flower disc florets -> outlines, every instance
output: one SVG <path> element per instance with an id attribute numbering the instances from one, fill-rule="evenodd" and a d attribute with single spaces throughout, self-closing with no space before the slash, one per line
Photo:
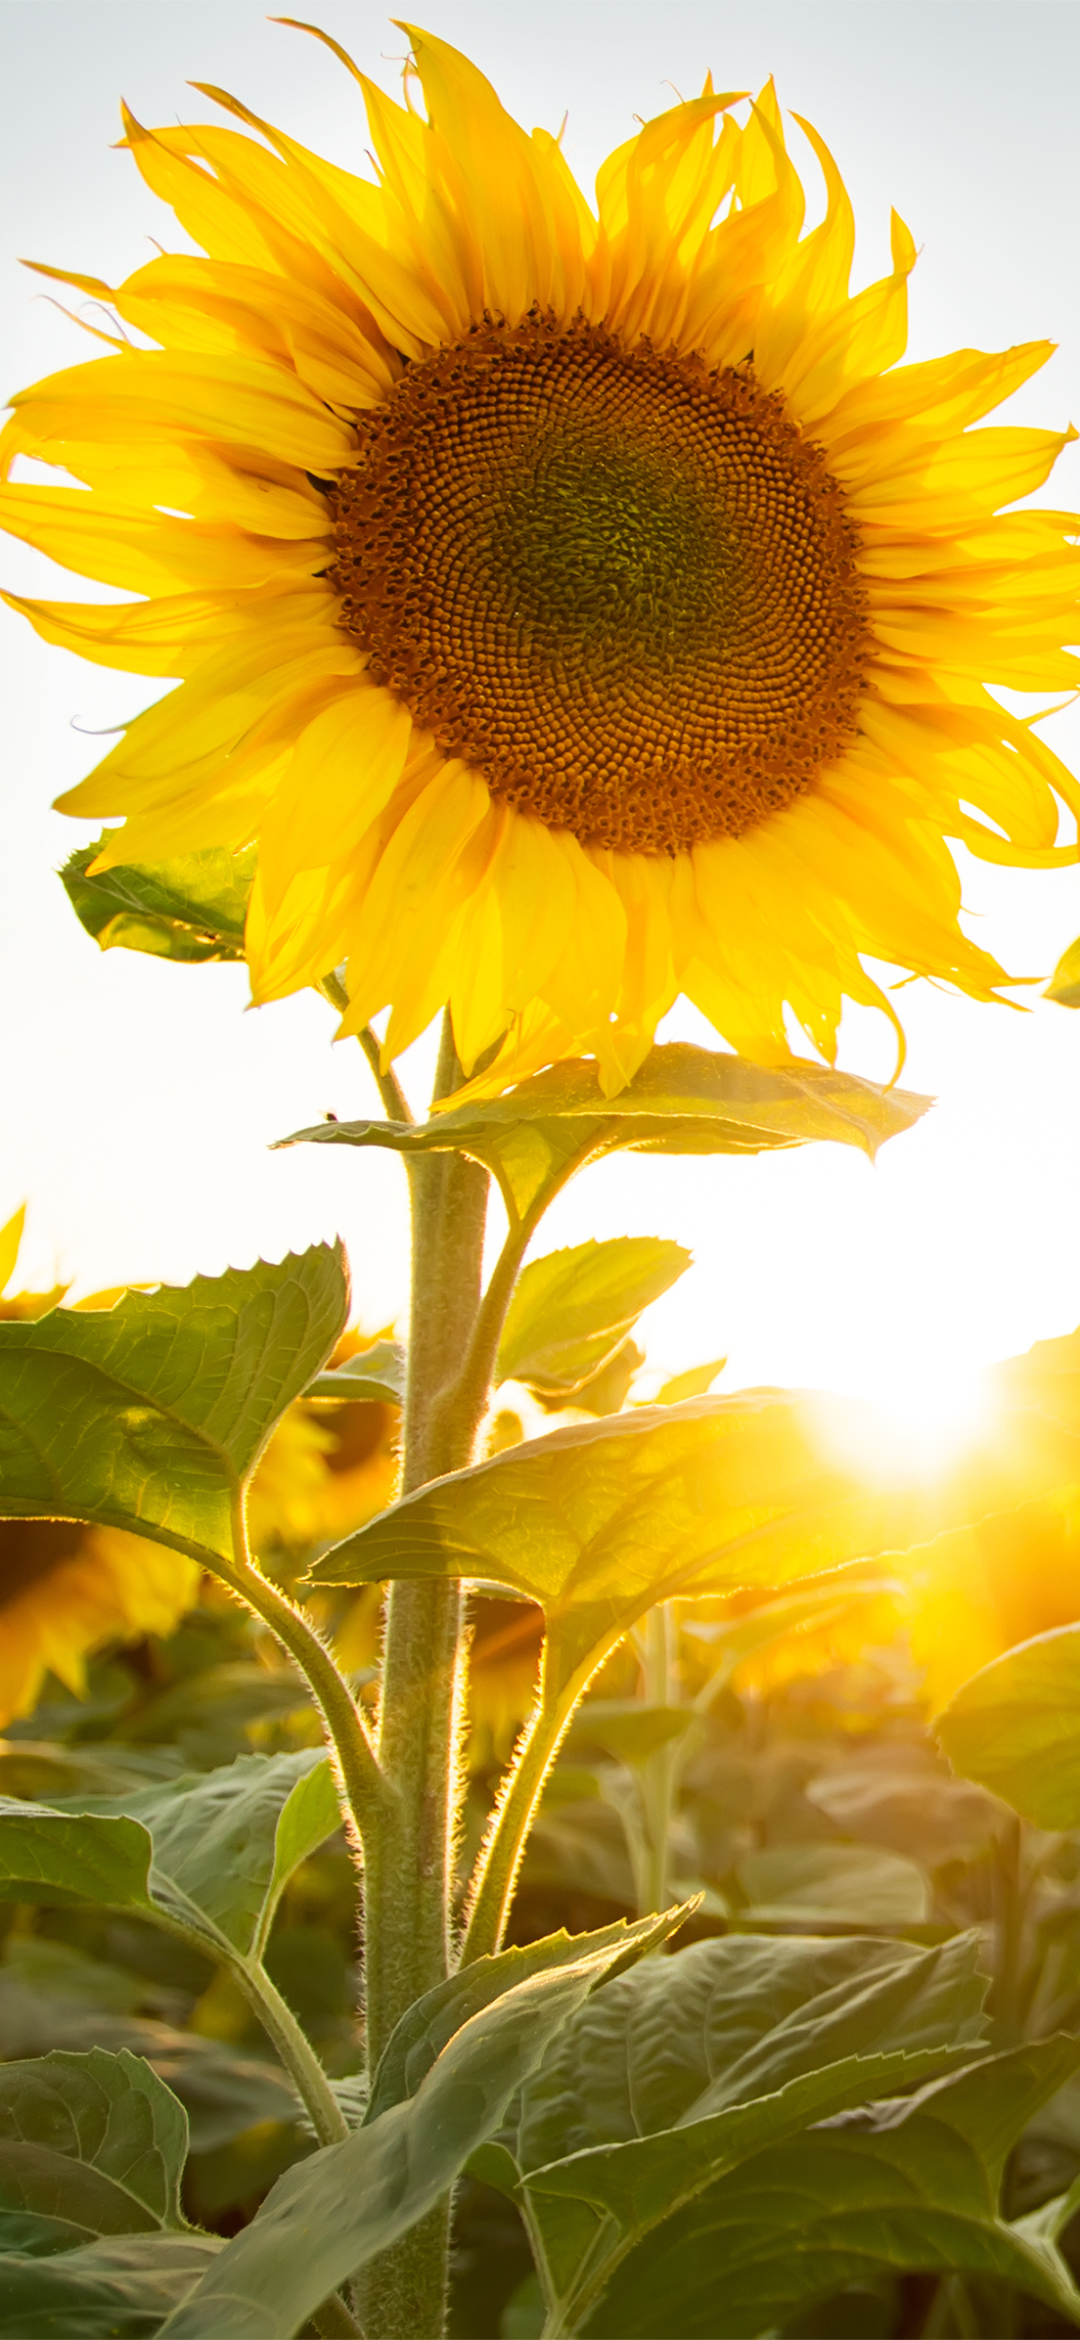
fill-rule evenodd
<path id="1" fill-rule="evenodd" d="M 579 320 L 566 330 L 535 314 L 513 330 L 490 322 L 404 373 L 387 401 L 359 417 L 360 456 L 331 493 L 343 618 L 382 682 L 449 754 L 462 757 L 513 805 L 602 848 L 673 852 L 746 830 L 808 789 L 821 765 L 841 756 L 854 738 L 867 644 L 865 596 L 855 566 L 859 541 L 820 451 L 746 369 L 707 370 L 700 361 L 619 339 Z"/>

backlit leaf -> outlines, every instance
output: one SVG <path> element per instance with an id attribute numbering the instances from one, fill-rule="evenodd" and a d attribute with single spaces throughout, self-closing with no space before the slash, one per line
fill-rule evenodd
<path id="1" fill-rule="evenodd" d="M 690 1254 L 680 1245 L 651 1237 L 623 1237 L 600 1243 L 593 1241 L 543 1256 L 525 1267 L 510 1303 L 499 1348 L 496 1381 L 512 1379 L 545 1391 L 571 1391 L 597 1371 L 635 1324 L 643 1309 L 662 1295 L 690 1264 Z"/>
<path id="2" fill-rule="evenodd" d="M 108 840 L 108 832 L 93 845 L 77 849 L 59 873 L 79 921 L 102 949 L 122 947 L 182 962 L 243 959 L 247 902 L 254 874 L 255 850 L 252 846 L 235 855 L 223 849 L 204 849 L 160 865 L 120 865 L 92 875 L 89 869 Z"/>
<path id="3" fill-rule="evenodd" d="M 824 1139 L 855 1145 L 873 1156 L 883 1140 L 911 1126 L 927 1109 L 930 1100 L 806 1063 L 796 1068 L 762 1067 L 728 1054 L 672 1043 L 654 1047 L 634 1079 L 612 1100 L 602 1095 L 595 1063 L 585 1059 L 551 1067 L 498 1099 L 476 1099 L 448 1108 L 420 1126 L 370 1121 L 316 1125 L 282 1141 L 388 1147 L 404 1153 L 454 1148 L 485 1164 L 498 1178 L 510 1208 L 522 1216 L 552 1181 L 588 1160 L 621 1148 L 668 1153 L 757 1152 Z"/>
<path id="4" fill-rule="evenodd" d="M 1071 1829 L 1080 1826 L 1080 1626 L 1071 1625 L 1043 1634 L 996 1659 L 965 1683 L 934 1725 L 955 1768 L 1006 1800 L 1025 1817 L 1044 1829 Z"/>
<path id="5" fill-rule="evenodd" d="M 595 1663 L 645 1610 L 662 1599 L 786 1585 L 874 1554 L 932 1543 L 938 1534 L 1047 1491 L 1080 1485 L 1080 1335 L 1039 1345 L 989 1375 L 988 1428 L 951 1473 L 923 1483 L 910 1478 L 899 1459 L 893 1480 L 874 1459 L 881 1428 L 862 1401 L 769 1390 L 744 1391 L 582 1423 L 511 1448 L 414 1492 L 321 1558 L 310 1573 L 317 1583 L 358 1583 L 389 1578 L 464 1579 L 504 1585 L 543 1606 L 547 1622 L 547 1685 L 566 1682 Z"/>
<path id="6" fill-rule="evenodd" d="M 402 1404 L 404 1396 L 406 1359 L 404 1350 L 398 1343 L 380 1340 L 364 1351 L 346 1360 L 340 1367 L 320 1373 L 305 1391 L 306 1398 Z"/>
<path id="7" fill-rule="evenodd" d="M 0 1516 L 61 1516 L 123 1527 L 196 1554 L 228 1557 L 232 1552 L 231 1507 L 237 1488 L 248 1477 L 277 1419 L 310 1381 L 340 1335 L 348 1313 L 348 1284 L 342 1248 L 337 1244 L 177 1288 L 128 1293 L 111 1308 L 84 1312 L 60 1308 L 33 1322 L 0 1322 Z"/>

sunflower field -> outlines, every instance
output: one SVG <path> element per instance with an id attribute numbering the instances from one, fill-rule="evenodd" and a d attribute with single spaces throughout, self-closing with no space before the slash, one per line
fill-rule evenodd
<path id="1" fill-rule="evenodd" d="M 774 89 L 680 97 L 609 156 L 587 198 L 553 136 L 522 130 L 468 57 L 412 24 L 399 104 L 322 32 L 366 104 L 371 166 L 351 175 L 210 84 L 194 125 L 123 123 L 131 160 L 182 232 L 121 284 L 37 264 L 92 305 L 100 353 L 18 393 L 0 438 L 0 525 L 109 597 L 9 600 L 48 643 L 164 686 L 60 807 L 105 829 L 61 870 L 72 917 L 96 945 L 189 965 L 245 962 L 256 1005 L 314 990 L 356 1059 L 372 1116 L 280 1129 L 279 1146 L 382 1150 L 408 1188 L 413 1250 L 408 1323 L 359 1324 L 341 1242 L 191 1280 L 90 1293 L 22 1288 L 22 1211 L 0 1230 L 0 2336 L 5 2340 L 769 2340 L 1066 2334 L 1080 2327 L 1080 1331 L 995 1366 L 964 1451 L 919 1472 L 875 1451 L 870 1401 L 782 1387 L 729 1388 L 719 1354 L 650 1381 L 638 1320 L 692 1265 L 666 1232 L 545 1248 L 541 1222 L 568 1185 L 615 1155 L 753 1157 L 810 1146 L 901 1147 L 931 1101 L 904 1088 L 899 985 L 926 976 L 989 1008 L 1013 979 L 963 928 L 955 846 L 1009 872 L 1076 863 L 1080 784 L 1014 701 L 1077 690 L 1080 516 L 1032 503 L 1073 431 L 978 424 L 1045 363 L 1047 341 L 904 364 L 913 237 L 894 214 L 890 272 L 853 294 L 854 211 L 824 140 L 796 116 L 821 183 L 809 206 Z M 844 1003 L 885 1018 L 896 1056 L 888 1086 L 836 1068 Z M 433 1094 L 417 1098 L 401 1057 L 436 1026 Z M 696 1008 L 712 1045 L 665 1036 L 676 1000 Z M 1050 995 L 1080 1005 L 1079 945 Z"/>

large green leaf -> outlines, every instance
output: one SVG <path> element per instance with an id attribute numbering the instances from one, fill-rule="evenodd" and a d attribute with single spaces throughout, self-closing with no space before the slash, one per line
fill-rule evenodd
<path id="1" fill-rule="evenodd" d="M 547 1686 L 587 1671 L 643 1611 L 664 1598 L 787 1584 L 862 1557 L 931 1542 L 940 1533 L 1051 1490 L 1080 1484 L 1080 1335 L 1073 1334 L 996 1369 L 989 1392 L 996 1403 L 985 1436 L 950 1476 L 922 1484 L 899 1473 L 893 1482 L 870 1465 L 881 1433 L 872 1410 L 858 1401 L 771 1390 L 751 1390 L 582 1423 L 507 1450 L 411 1494 L 319 1560 L 311 1573 L 315 1583 L 354 1583 L 398 1577 L 498 1582 L 542 1605 L 548 1622 Z"/>
<path id="2" fill-rule="evenodd" d="M 178 2301 L 183 2299 L 224 2246 L 215 2235 L 153 2234 L 103 2240 L 45 2258 L 0 2254 L 0 2333 L 4 2340 L 149 2340 Z"/>
<path id="3" fill-rule="evenodd" d="M 661 1944 L 683 1924 L 693 1905 L 629 1925 L 622 1919 L 610 1927 L 572 1938 L 564 1932 L 477 1959 L 415 2002 L 393 2030 L 375 2076 L 365 2120 L 370 2123 L 393 2105 L 414 2094 L 441 2051 L 461 2026 L 507 1991 L 535 1975 L 566 1967 L 594 1954 L 619 1954 L 628 1966 Z M 620 1970 L 615 1964 L 606 1971 L 612 1975 Z"/>
<path id="4" fill-rule="evenodd" d="M 41 2251 L 73 2247 L 101 2236 L 187 2228 L 179 2203 L 179 2185 L 187 2152 L 188 2126 L 184 2108 L 145 2061 L 126 2052 L 115 2055 L 96 2049 L 84 2054 L 60 2052 L 0 2067 L 0 2237 L 4 2246 Z"/>
<path id="5" fill-rule="evenodd" d="M 972 2274 L 1020 2290 L 1080 2322 L 1080 2294 L 1053 2243 L 1032 2221 L 1010 2226 L 999 2216 L 998 2195 L 1004 2157 L 1036 2111 L 1080 2065 L 1080 2041 L 1059 2038 L 1028 2045 L 932 2083 L 911 2098 L 849 2113 L 837 2122 L 757 2155 L 710 2186 L 628 2252 L 599 2303 L 577 2328 L 602 2340 L 736 2340 L 783 2326 L 798 2309 L 884 2271 Z"/>
<path id="6" fill-rule="evenodd" d="M 145 1826 L 130 1817 L 108 1816 L 86 1817 L 4 1797 L 0 1801 L 0 1899 L 60 1904 L 84 1900 L 116 1907 L 147 1908 L 151 1841 Z"/>
<path id="7" fill-rule="evenodd" d="M 509 2190 L 524 2188 L 549 2298 L 562 2303 L 569 2330 L 643 2231 L 669 2219 L 724 2171 L 776 2140 L 887 2088 L 909 2085 L 953 2055 L 969 2057 L 979 2041 L 985 1981 L 976 1973 L 976 1939 L 970 1936 L 929 1951 L 851 1938 L 833 1943 L 731 1936 L 634 1969 L 574 2018 L 521 2091 L 496 2139 L 473 2157 L 476 2173 Z"/>
<path id="8" fill-rule="evenodd" d="M 447 2189 L 471 2153 L 500 2124 L 510 2098 L 566 2022 L 626 1957 L 626 1936 L 557 1966 L 531 1975 L 476 2012 L 455 2031 L 411 2098 L 392 2107 L 339 2145 L 324 2149 L 280 2179 L 251 2224 L 226 2249 L 186 2302 L 162 2327 L 169 2340 L 291 2340 L 323 2299 L 424 2215 Z"/>
<path id="9" fill-rule="evenodd" d="M 1025 1817 L 1044 1829 L 1072 1829 L 1080 1826 L 1080 1626 L 1072 1625 L 1041 1635 L 998 1658 L 964 1684 L 934 1725 L 955 1768 L 1006 1800 Z"/>
<path id="10" fill-rule="evenodd" d="M 280 1895 L 297 1866 L 340 1826 L 340 1813 L 329 1761 L 314 1748 L 269 1757 L 250 1755 L 204 1775 L 188 1775 L 119 1797 L 93 1800 L 94 1813 L 125 1814 L 149 1831 L 153 1845 L 152 1893 L 162 1907 L 203 1919 L 244 1958 L 257 1954 L 266 1940 Z"/>
<path id="11" fill-rule="evenodd" d="M 680 1245 L 653 1237 L 620 1237 L 601 1243 L 593 1241 L 540 1257 L 524 1268 L 507 1312 L 497 1362 L 496 1381 L 513 1379 L 545 1392 L 571 1392 L 598 1370 L 631 1330 L 642 1310 L 662 1295 L 690 1264 L 690 1254 Z"/>
<path id="12" fill-rule="evenodd" d="M 84 1312 L 60 1308 L 33 1322 L 0 1322 L 0 1516 L 58 1516 L 108 1524 L 143 1533 L 197 1556 L 228 1558 L 232 1553 L 231 1505 L 282 1412 L 310 1381 L 340 1336 L 348 1313 L 348 1281 L 341 1245 L 314 1247 L 302 1256 L 148 1293 L 129 1292 L 111 1309 Z"/>
<path id="13" fill-rule="evenodd" d="M 928 1108 L 928 1099 L 809 1064 L 769 1069 L 726 1054 L 673 1042 L 653 1048 L 633 1080 L 613 1099 L 603 1097 L 595 1063 L 582 1059 L 550 1067 L 502 1097 L 452 1105 L 420 1126 L 375 1121 L 318 1124 L 281 1141 L 389 1147 L 405 1154 L 457 1148 L 496 1174 L 511 1211 L 523 1217 L 546 1187 L 573 1166 L 620 1148 L 666 1153 L 759 1152 L 821 1139 L 856 1145 L 872 1156 L 885 1139 L 911 1126 Z"/>
<path id="14" fill-rule="evenodd" d="M 158 865 L 121 865 L 96 874 L 88 874 L 108 838 L 108 832 L 93 845 L 77 849 L 59 873 L 80 923 L 103 949 L 122 947 L 182 962 L 243 959 L 247 902 L 254 873 L 255 847 L 235 855 L 223 849 L 207 849 Z"/>
<path id="15" fill-rule="evenodd" d="M 566 1680 L 654 1603 L 677 1593 L 718 1592 L 810 1574 L 862 1553 L 906 1513 L 899 1502 L 887 1507 L 824 1456 L 805 1408 L 781 1392 L 752 1392 L 604 1418 L 525 1443 L 413 1494 L 319 1560 L 311 1574 L 316 1583 L 355 1583 L 387 1577 L 460 1577 L 503 1583 L 543 1606 L 548 1624 L 548 1680 Z"/>

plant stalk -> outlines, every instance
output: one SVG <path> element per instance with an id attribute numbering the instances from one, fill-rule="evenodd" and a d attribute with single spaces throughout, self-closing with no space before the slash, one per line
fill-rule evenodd
<path id="1" fill-rule="evenodd" d="M 321 1711 L 336 1759 L 349 1810 L 367 1860 L 390 1801 L 385 1780 L 381 1776 L 360 1711 L 332 1657 L 301 1609 L 265 1577 L 248 1556 L 242 1504 L 238 1502 L 234 1515 L 234 1556 L 231 1566 L 221 1568 L 222 1577 L 269 1628 L 303 1672 Z"/>
<path id="2" fill-rule="evenodd" d="M 645 1824 L 646 1858 L 638 1916 L 666 1909 L 670 1903 L 670 1835 L 677 1748 L 670 1743 L 657 1749 L 641 1767 L 641 1790 Z M 676 1630 L 673 1603 L 663 1602 L 647 1612 L 644 1630 L 644 1687 L 647 1704 L 666 1706 L 674 1702 L 675 1681 Z"/>
<path id="3" fill-rule="evenodd" d="M 453 1865 L 460 1799 L 458 1751 L 463 1687 L 462 1601 L 458 1584 L 396 1581 L 387 1602 L 378 1762 L 396 1806 L 393 1824 L 380 1830 L 367 1863 L 365 1902 L 365 1980 L 369 2068 L 374 2069 L 396 2022 L 416 1999 L 443 1980 L 449 1971 Z M 408 1160 L 413 1226 L 411 1316 L 404 1418 L 403 1493 L 470 1462 L 483 1402 L 454 1403 L 478 1315 L 489 1178 L 482 1168 L 449 1151 Z M 364 2326 L 379 2340 L 440 2340 L 445 2323 L 449 2222 L 448 2199 L 367 2270 L 361 2286 Z M 446 1016 L 433 1101 L 450 1093 L 463 1078 Z"/>

